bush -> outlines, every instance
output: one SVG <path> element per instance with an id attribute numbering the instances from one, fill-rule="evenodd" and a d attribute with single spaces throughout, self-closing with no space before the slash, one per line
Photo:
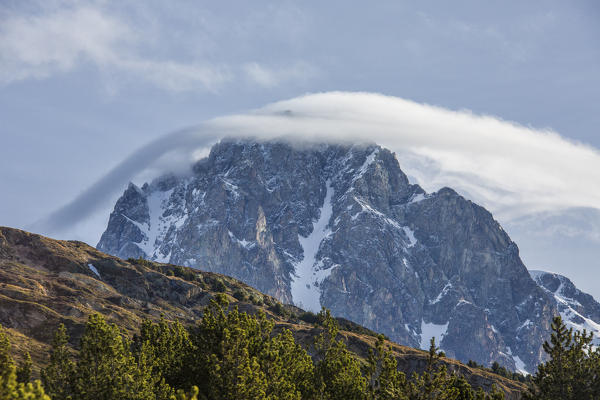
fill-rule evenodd
<path id="1" fill-rule="evenodd" d="M 253 304 L 257 306 L 262 306 L 264 303 L 262 296 L 252 295 L 250 300 L 252 303 Z"/>
<path id="2" fill-rule="evenodd" d="M 239 301 L 246 301 L 248 298 L 247 294 L 243 291 L 238 289 L 234 292 L 233 297 Z"/>
<path id="3" fill-rule="evenodd" d="M 278 302 L 269 308 L 269 309 L 277 315 L 284 317 L 287 317 L 289 314 L 285 308 L 281 303 Z"/>
<path id="4" fill-rule="evenodd" d="M 303 321 L 311 324 L 315 324 L 318 322 L 318 318 L 317 315 L 309 311 L 305 311 L 299 315 L 299 319 Z"/>
<path id="5" fill-rule="evenodd" d="M 226 292 L 227 288 L 224 282 L 219 278 L 215 278 L 212 283 L 211 286 L 212 290 L 216 291 L 221 293 Z"/>
<path id="6" fill-rule="evenodd" d="M 132 258 L 128 258 L 126 261 L 130 263 L 145 266 L 151 268 L 153 268 L 153 264 L 151 261 L 147 260 L 140 256 L 138 259 Z"/>

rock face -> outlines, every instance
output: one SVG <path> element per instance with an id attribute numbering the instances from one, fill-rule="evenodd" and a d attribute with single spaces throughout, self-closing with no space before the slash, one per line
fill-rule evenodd
<path id="1" fill-rule="evenodd" d="M 428 194 L 420 187 L 409 182 L 393 153 L 376 145 L 300 145 L 277 141 L 262 142 L 230 139 L 215 145 L 207 158 L 195 164 L 192 175 L 183 177 L 165 176 L 139 188 L 131 184 L 116 204 L 107 228 L 97 246 L 99 250 L 124 258 L 142 256 L 149 259 L 205 269 L 233 276 L 279 299 L 313 311 L 325 306 L 334 313 L 387 335 L 394 341 L 416 347 L 427 347 L 433 335 L 449 356 L 465 361 L 471 359 L 486 364 L 496 361 L 509 368 L 533 371 L 543 356 L 542 343 L 548 337 L 551 318 L 558 312 L 555 298 L 532 279 L 520 259 L 517 247 L 489 212 L 447 188 Z"/>
<path id="2" fill-rule="evenodd" d="M 594 333 L 594 343 L 596 346 L 600 345 L 600 324 L 596 321 L 600 321 L 600 304 L 590 295 L 582 292 L 567 278 L 559 274 L 542 271 L 532 270 L 530 273 L 534 280 L 555 299 L 556 305 L 563 320 L 567 326 L 580 331 L 584 329 L 589 333 Z"/>

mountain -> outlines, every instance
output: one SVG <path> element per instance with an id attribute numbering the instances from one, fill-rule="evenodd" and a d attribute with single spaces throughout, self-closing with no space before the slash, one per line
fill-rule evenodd
<path id="1" fill-rule="evenodd" d="M 335 314 L 387 335 L 403 345 L 425 348 L 433 335 L 449 356 L 463 361 L 472 360 L 488 365 L 495 361 L 511 369 L 532 371 L 543 358 L 542 342 L 549 337 L 551 317 L 559 312 L 554 297 L 532 279 L 519 257 L 519 249 L 489 212 L 446 187 L 432 194 L 409 182 L 394 154 L 376 144 L 308 144 L 247 139 L 226 139 L 215 145 L 207 158 L 196 163 L 188 176 L 166 175 L 140 188 L 131 183 L 116 204 L 97 249 L 122 258 L 140 257 L 228 274 L 284 302 L 315 311 L 324 305 Z"/>
<path id="2" fill-rule="evenodd" d="M 297 342 L 307 348 L 321 331 L 296 307 L 283 305 L 273 298 L 227 276 L 194 269 L 142 260 L 125 260 L 105 254 L 84 243 L 75 241 L 59 241 L 15 229 L 0 227 L 0 323 L 6 330 L 18 357 L 30 351 L 37 370 L 48 362 L 48 352 L 53 333 L 61 322 L 65 324 L 75 352 L 88 316 L 93 313 L 102 313 L 110 323 L 115 323 L 131 336 L 136 333 L 143 319 L 158 320 L 162 315 L 168 320 L 178 320 L 188 326 L 198 322 L 207 304 L 218 294 L 225 294 L 232 305 L 250 314 L 262 311 L 276 323 L 276 332 L 284 328 L 291 330 Z M 525 385 L 478 368 L 472 368 L 444 356 L 442 360 L 448 370 L 464 376 L 471 385 L 489 390 L 494 383 L 507 394 L 507 399 L 518 399 Z M 376 342 L 376 334 L 347 320 L 337 319 L 341 329 L 340 336 L 358 357 L 366 358 Z M 414 371 L 422 372 L 426 364 L 427 352 L 387 342 L 398 361 L 399 368 L 410 375 Z"/>
<path id="3" fill-rule="evenodd" d="M 585 330 L 589 333 L 594 333 L 594 345 L 600 345 L 600 324 L 595 321 L 600 321 L 600 304 L 594 300 L 592 296 L 581 291 L 565 276 L 558 274 L 544 271 L 534 270 L 529 271 L 534 280 L 554 298 L 560 314 L 567 327 L 580 331 Z"/>

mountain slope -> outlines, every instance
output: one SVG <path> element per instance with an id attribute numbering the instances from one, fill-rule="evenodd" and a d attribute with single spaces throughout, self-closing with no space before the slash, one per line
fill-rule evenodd
<path id="1" fill-rule="evenodd" d="M 417 347 L 425 345 L 434 334 L 447 354 L 464 361 L 471 359 L 486 364 L 497 361 L 511 369 L 521 368 L 532 371 L 543 358 L 542 343 L 549 333 L 549 321 L 557 311 L 554 299 L 532 280 L 519 257 L 518 249 L 490 213 L 448 188 L 429 194 L 417 185 L 410 184 L 393 153 L 376 145 L 313 144 L 305 145 L 276 141 L 263 142 L 230 139 L 215 145 L 208 157 L 194 165 L 192 175 L 182 177 L 165 176 L 139 188 L 131 184 L 116 204 L 107 228 L 98 244 L 98 249 L 123 258 L 139 256 L 213 271 L 233 276 L 281 300 L 316 311 L 322 306 L 330 308 L 333 313 L 383 333 L 399 343 Z"/>
<path id="2" fill-rule="evenodd" d="M 60 323 L 65 323 L 74 347 L 81 336 L 88 315 L 95 312 L 101 313 L 133 335 L 143 317 L 156 320 L 162 315 L 171 320 L 177 319 L 186 324 L 196 323 L 201 317 L 204 308 L 217 293 L 225 293 L 232 304 L 241 310 L 253 313 L 262 310 L 276 322 L 277 329 L 290 328 L 298 342 L 308 346 L 319 332 L 312 324 L 300 319 L 301 310 L 291 306 L 283 306 L 274 299 L 240 282 L 226 276 L 177 266 L 137 260 L 126 261 L 100 252 L 82 242 L 54 240 L 15 229 L 0 227 L 0 322 L 8 331 L 12 343 L 16 345 L 18 356 L 29 350 L 37 366 L 45 364 L 47 351 L 54 331 Z M 474 386 L 489 390 L 495 383 L 508 394 L 507 399 L 518 399 L 524 385 L 488 372 L 472 368 L 448 358 L 442 358 L 448 369 L 464 376 Z M 365 358 L 376 341 L 375 334 L 349 321 L 339 320 L 341 332 L 350 349 Z M 426 352 L 388 342 L 402 370 L 408 373 L 423 370 L 426 360 Z"/>
<path id="3" fill-rule="evenodd" d="M 596 322 L 600 320 L 600 303 L 596 302 L 592 296 L 581 291 L 565 276 L 558 274 L 544 271 L 534 270 L 529 270 L 530 273 L 534 280 L 554 298 L 556 303 L 557 308 L 567 327 L 581 331 L 584 329 L 589 333 L 594 333 L 594 345 L 600 345 L 600 323 Z"/>

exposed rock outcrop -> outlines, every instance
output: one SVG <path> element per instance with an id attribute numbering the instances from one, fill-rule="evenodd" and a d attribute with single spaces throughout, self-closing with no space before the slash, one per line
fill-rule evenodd
<path id="1" fill-rule="evenodd" d="M 383 333 L 399 343 L 417 347 L 427 345 L 431 336 L 435 336 L 448 355 L 464 361 L 471 359 L 486 364 L 496 361 L 512 369 L 533 370 L 543 357 L 542 343 L 549 335 L 549 323 L 557 310 L 555 300 L 532 279 L 520 259 L 518 248 L 488 211 L 447 188 L 428 194 L 420 187 L 409 182 L 394 154 L 376 145 L 309 144 L 302 145 L 276 141 L 231 140 L 222 141 L 213 147 L 209 156 L 196 164 L 188 177 L 165 176 L 139 188 L 131 184 L 116 204 L 107 228 L 98 244 L 98 249 L 123 258 L 139 256 L 213 271 L 233 276 L 283 301 L 316 311 L 322 306 L 330 308 L 333 313 Z"/>

